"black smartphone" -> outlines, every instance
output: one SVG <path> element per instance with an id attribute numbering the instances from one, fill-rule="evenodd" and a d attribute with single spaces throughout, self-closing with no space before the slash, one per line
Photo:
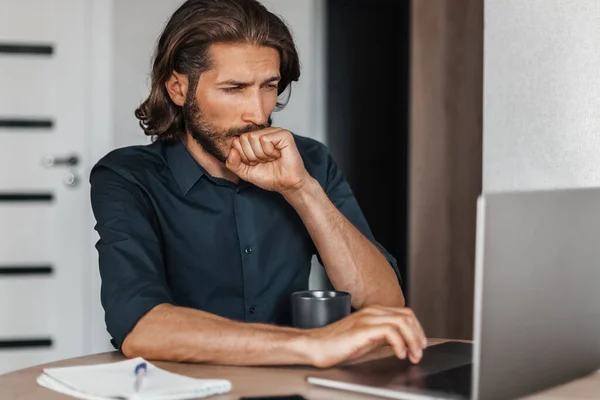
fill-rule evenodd
<path id="1" fill-rule="evenodd" d="M 247 397 L 242 397 L 238 400 L 307 400 L 306 398 L 300 395 L 294 394 L 294 395 L 273 396 L 269 396 Z"/>

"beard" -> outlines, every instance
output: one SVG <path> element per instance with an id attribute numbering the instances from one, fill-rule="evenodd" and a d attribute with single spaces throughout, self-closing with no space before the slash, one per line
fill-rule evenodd
<path id="1" fill-rule="evenodd" d="M 194 140 L 209 154 L 222 163 L 225 163 L 231 148 L 229 140 L 240 136 L 245 133 L 261 130 L 271 126 L 271 117 L 268 118 L 268 122 L 262 125 L 252 124 L 239 128 L 220 129 L 213 126 L 203 114 L 197 100 L 194 95 L 187 96 L 185 103 L 182 108 L 182 113 L 186 128 Z"/>

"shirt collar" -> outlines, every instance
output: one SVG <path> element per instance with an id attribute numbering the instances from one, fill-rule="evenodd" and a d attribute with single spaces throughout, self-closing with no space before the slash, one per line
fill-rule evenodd
<path id="1" fill-rule="evenodd" d="M 164 144 L 164 152 L 166 162 L 182 192 L 185 195 L 206 172 L 202 166 L 195 160 L 186 147 L 179 139 L 174 143 Z"/>

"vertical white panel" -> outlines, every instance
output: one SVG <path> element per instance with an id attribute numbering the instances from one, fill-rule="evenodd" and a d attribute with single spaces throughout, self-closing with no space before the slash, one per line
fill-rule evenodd
<path id="1" fill-rule="evenodd" d="M 485 191 L 595 186 L 600 184 L 600 21 L 600 2 L 596 0 L 486 0 L 485 8 L 483 185 Z"/>

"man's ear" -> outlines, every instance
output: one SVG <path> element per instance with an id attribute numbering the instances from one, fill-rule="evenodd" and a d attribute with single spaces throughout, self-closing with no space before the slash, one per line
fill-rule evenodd
<path id="1" fill-rule="evenodd" d="M 189 85 L 188 76 L 173 71 L 169 79 L 165 82 L 165 86 L 168 93 L 171 99 L 175 104 L 179 106 L 183 106 L 186 98 Z"/>

